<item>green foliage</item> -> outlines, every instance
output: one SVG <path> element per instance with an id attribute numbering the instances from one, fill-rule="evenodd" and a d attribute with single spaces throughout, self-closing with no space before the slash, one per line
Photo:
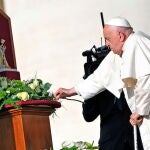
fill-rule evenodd
<path id="1" fill-rule="evenodd" d="M 5 104 L 9 104 L 13 105 L 17 107 L 16 102 L 23 100 L 23 101 L 30 100 L 53 100 L 54 98 L 53 93 L 52 93 L 49 91 L 52 84 L 48 83 L 42 83 L 44 82 L 40 79 L 33 79 L 24 81 L 18 80 L 10 80 L 4 77 L 0 77 L 0 110 L 2 109 Z"/>
<path id="2" fill-rule="evenodd" d="M 72 142 L 70 143 L 64 142 L 62 144 L 62 148 L 59 150 L 98 150 L 98 146 L 94 146 L 94 145 L 93 141 L 92 143 L 80 141 L 76 142 Z"/>

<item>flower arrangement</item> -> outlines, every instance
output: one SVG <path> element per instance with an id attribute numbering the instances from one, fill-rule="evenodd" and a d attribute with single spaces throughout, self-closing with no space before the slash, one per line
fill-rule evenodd
<path id="1" fill-rule="evenodd" d="M 69 142 L 64 142 L 63 141 L 61 150 L 97 150 L 100 148 L 98 146 L 94 146 L 94 142 L 90 143 L 89 142 L 77 141 L 78 142 L 73 142 L 67 143 Z"/>
<path id="2" fill-rule="evenodd" d="M 53 93 L 49 91 L 52 84 L 47 82 L 48 83 L 42 83 L 44 82 L 40 79 L 36 79 L 24 80 L 23 81 L 19 80 L 11 80 L 5 77 L 0 77 L 0 110 L 3 109 L 4 105 L 9 104 L 15 107 L 18 107 L 17 102 L 21 101 L 32 100 L 54 100 L 54 98 Z"/>

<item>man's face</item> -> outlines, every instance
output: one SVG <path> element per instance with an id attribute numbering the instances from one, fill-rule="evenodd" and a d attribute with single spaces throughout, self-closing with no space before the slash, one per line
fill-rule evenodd
<path id="1" fill-rule="evenodd" d="M 122 44 L 120 34 L 120 33 L 116 31 L 118 30 L 112 30 L 112 26 L 106 25 L 105 26 L 103 32 L 107 47 L 108 45 L 112 51 L 116 54 L 121 55 L 122 53 Z"/>

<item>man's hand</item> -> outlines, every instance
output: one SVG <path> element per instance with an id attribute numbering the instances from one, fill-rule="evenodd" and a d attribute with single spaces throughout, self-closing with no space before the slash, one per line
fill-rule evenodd
<path id="1" fill-rule="evenodd" d="M 54 94 L 54 96 L 56 99 L 63 98 L 61 99 L 72 96 L 77 95 L 77 94 L 74 88 L 67 89 L 63 88 L 59 88 Z"/>
<path id="2" fill-rule="evenodd" d="M 142 124 L 143 120 L 143 117 L 138 114 L 135 112 L 133 113 L 132 113 L 130 117 L 130 121 L 131 125 L 138 125 L 138 126 Z"/>

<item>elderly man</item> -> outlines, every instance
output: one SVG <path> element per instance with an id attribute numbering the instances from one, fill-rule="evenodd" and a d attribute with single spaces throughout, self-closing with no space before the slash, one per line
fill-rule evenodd
<path id="1" fill-rule="evenodd" d="M 85 80 L 81 82 L 72 88 L 68 89 L 61 88 L 56 91 L 55 96 L 57 98 L 64 98 L 68 96 L 72 96 L 77 94 L 82 96 L 85 99 L 92 97 L 106 89 L 112 93 L 119 98 L 122 91 L 124 91 L 127 102 L 132 112 L 131 116 L 130 121 L 132 125 L 139 125 L 141 134 L 142 142 L 143 142 L 144 150 L 150 150 L 150 130 L 148 126 L 150 113 L 150 53 L 150 37 L 142 32 L 134 32 L 133 29 L 129 23 L 125 18 L 117 17 L 110 20 L 105 24 L 103 32 L 106 41 L 106 45 L 110 47 L 111 51 L 105 58 L 99 66 L 96 71 Z"/>

